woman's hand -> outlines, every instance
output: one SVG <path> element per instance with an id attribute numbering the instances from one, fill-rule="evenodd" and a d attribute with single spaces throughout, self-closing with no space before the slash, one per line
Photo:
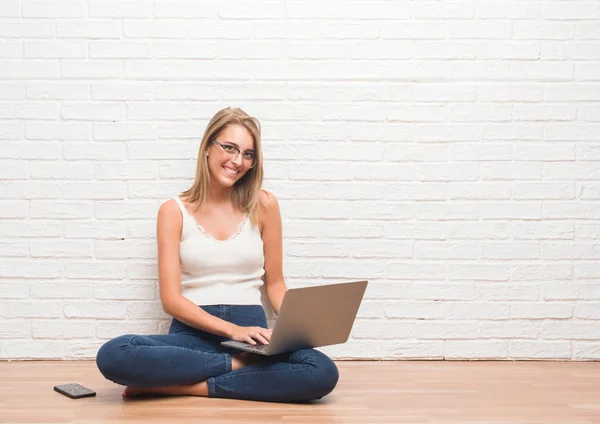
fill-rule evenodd
<path id="1" fill-rule="evenodd" d="M 235 341 L 246 342 L 253 345 L 256 345 L 255 339 L 264 344 L 268 344 L 271 336 L 272 330 L 260 327 L 254 326 L 249 327 L 239 326 L 235 325 L 231 332 L 230 338 Z"/>

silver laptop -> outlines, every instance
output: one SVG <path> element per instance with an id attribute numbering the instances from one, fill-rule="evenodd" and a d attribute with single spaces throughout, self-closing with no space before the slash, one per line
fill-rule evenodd
<path id="1" fill-rule="evenodd" d="M 288 289 L 285 293 L 275 325 L 268 345 L 264 345 L 257 341 L 257 345 L 236 341 L 223 341 L 221 345 L 268 356 L 301 349 L 318 347 L 343 343 L 347 341 L 368 283 L 368 281 L 359 281 L 354 282 Z"/>

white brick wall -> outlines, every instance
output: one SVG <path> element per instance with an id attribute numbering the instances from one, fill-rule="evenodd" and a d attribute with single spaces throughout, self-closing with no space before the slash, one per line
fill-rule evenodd
<path id="1" fill-rule="evenodd" d="M 159 204 L 191 184 L 199 139 L 209 118 L 221 107 L 234 104 L 259 117 L 263 125 L 267 188 L 278 195 L 284 220 L 284 273 L 290 287 L 362 279 L 371 280 L 349 343 L 322 349 L 336 358 L 503 359 L 600 360 L 600 63 L 600 1 L 327 1 L 200 2 L 189 0 L 3 0 L 0 11 L 0 359 L 51 358 L 91 358 L 105 340 L 126 333 L 150 334 L 167 331 L 168 318 L 160 308 L 156 277 L 155 218 Z"/>

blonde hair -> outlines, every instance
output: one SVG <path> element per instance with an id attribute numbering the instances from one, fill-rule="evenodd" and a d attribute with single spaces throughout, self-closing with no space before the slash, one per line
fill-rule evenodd
<path id="1" fill-rule="evenodd" d="M 258 225 L 260 214 L 260 205 L 259 201 L 263 178 L 263 162 L 261 144 L 261 130 L 259 121 L 239 108 L 227 107 L 217 112 L 208 123 L 201 141 L 197 161 L 195 180 L 192 186 L 181 193 L 189 203 L 196 204 L 196 210 L 207 201 L 210 181 L 206 152 L 211 143 L 227 125 L 237 124 L 244 127 L 253 137 L 256 160 L 255 166 L 247 171 L 246 174 L 233 186 L 232 200 L 235 206 L 248 214 L 252 223 Z"/>

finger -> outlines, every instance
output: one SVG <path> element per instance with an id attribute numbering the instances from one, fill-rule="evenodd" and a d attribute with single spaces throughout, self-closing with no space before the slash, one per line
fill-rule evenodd
<path id="1" fill-rule="evenodd" d="M 256 343 L 250 336 L 246 336 L 245 338 L 246 342 L 247 342 L 252 345 L 256 345 Z"/>
<path id="2" fill-rule="evenodd" d="M 268 340 L 265 338 L 264 338 L 262 334 L 258 332 L 255 332 L 250 335 L 263 344 L 268 344 Z"/>

